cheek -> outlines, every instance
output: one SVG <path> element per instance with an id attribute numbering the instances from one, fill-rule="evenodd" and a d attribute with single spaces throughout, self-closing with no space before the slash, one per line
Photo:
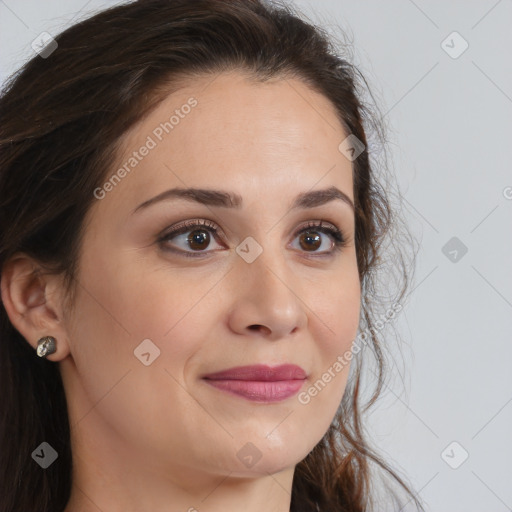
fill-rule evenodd
<path id="1" fill-rule="evenodd" d="M 79 308 L 81 313 L 81 323 L 88 322 L 93 323 L 95 330 L 103 332 L 107 338 L 115 332 L 111 348 L 118 350 L 123 347 L 115 344 L 115 339 L 123 338 L 132 352 L 139 342 L 147 338 L 156 342 L 170 336 L 183 320 L 189 322 L 189 315 L 197 313 L 201 298 L 205 293 L 200 279 L 194 276 L 191 281 L 190 275 L 185 276 L 170 265 L 149 263 L 147 258 L 135 256 L 133 251 L 120 251 L 110 258 L 107 250 L 102 253 L 88 259 L 80 279 L 85 285 Z"/>
<path id="2" fill-rule="evenodd" d="M 333 361 L 339 354 L 350 348 L 352 342 L 356 336 L 359 325 L 361 306 L 361 292 L 360 283 L 356 273 L 347 274 L 338 279 L 334 278 L 326 281 L 312 300 L 311 308 L 315 314 L 310 314 L 310 319 L 316 323 L 318 336 L 315 337 L 320 345 L 321 353 L 325 364 Z"/>
<path id="3" fill-rule="evenodd" d="M 319 421 L 325 426 L 325 421 L 330 418 L 328 425 L 332 419 L 344 394 L 352 360 L 351 346 L 357 335 L 360 317 L 360 304 L 361 292 L 359 279 L 351 275 L 325 284 L 322 293 L 316 296 L 316 301 L 312 309 L 315 314 L 310 314 L 310 328 L 314 336 L 319 362 L 304 394 L 299 397 L 299 401 L 310 409 L 315 410 Z"/>
<path id="4" fill-rule="evenodd" d="M 183 371 L 189 358 L 198 350 L 199 341 L 205 337 L 193 327 L 206 321 L 197 315 L 206 310 L 198 308 L 194 315 L 194 306 L 205 292 L 199 293 L 197 286 L 188 288 L 178 284 L 175 291 L 169 287 L 170 278 L 165 281 L 155 273 L 143 279 L 140 274 L 107 272 L 93 275 L 84 273 L 81 282 L 87 282 L 87 292 L 82 288 L 77 296 L 76 313 L 71 322 L 69 333 L 72 343 L 72 353 L 79 382 L 68 386 L 72 395 L 70 413 L 85 435 L 108 426 L 109 431 L 133 444 L 134 450 L 155 455 L 155 451 L 164 446 L 184 459 L 188 456 L 186 447 L 195 445 L 208 416 L 183 385 Z M 150 339 L 161 352 L 147 367 L 135 356 L 134 351 L 144 339 Z M 179 415 L 175 411 L 187 411 Z"/>

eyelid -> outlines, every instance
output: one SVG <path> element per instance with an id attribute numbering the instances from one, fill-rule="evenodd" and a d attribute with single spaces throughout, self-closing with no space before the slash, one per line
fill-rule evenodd
<path id="1" fill-rule="evenodd" d="M 163 239 L 171 235 L 178 235 L 182 233 L 197 227 L 205 227 L 216 233 L 223 232 L 219 225 L 213 221 L 206 219 L 193 219 L 191 220 L 184 221 L 172 226 L 165 229 L 158 237 L 159 240 Z"/>

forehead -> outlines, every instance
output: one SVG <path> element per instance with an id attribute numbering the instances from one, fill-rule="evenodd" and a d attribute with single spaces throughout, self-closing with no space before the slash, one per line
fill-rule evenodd
<path id="1" fill-rule="evenodd" d="M 117 160 L 111 172 L 124 168 L 122 179 L 108 196 L 109 203 L 122 200 L 123 206 L 140 202 L 171 187 L 199 186 L 220 189 L 225 184 L 245 197 L 252 191 L 266 193 L 269 200 L 277 193 L 281 196 L 288 191 L 293 195 L 313 187 L 318 181 L 321 188 L 334 185 L 344 190 L 352 199 L 352 165 L 337 148 L 346 135 L 332 103 L 324 96 L 316 92 L 297 79 L 283 78 L 261 83 L 254 81 L 239 73 L 231 72 L 218 75 L 209 75 L 192 80 L 168 96 L 148 115 L 125 134 Z"/>

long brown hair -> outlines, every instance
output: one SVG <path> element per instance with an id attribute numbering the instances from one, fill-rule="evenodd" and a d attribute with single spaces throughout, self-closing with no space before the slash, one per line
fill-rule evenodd
<path id="1" fill-rule="evenodd" d="M 104 182 L 114 161 L 121 136 L 175 88 L 180 77 L 191 80 L 198 76 L 230 70 L 243 70 L 260 82 L 273 77 L 296 77 L 331 100 L 346 132 L 355 135 L 366 148 L 353 162 L 354 195 L 356 211 L 356 253 L 363 294 L 361 318 L 368 334 L 366 342 L 377 363 L 376 387 L 365 405 L 361 403 L 362 356 L 353 360 L 350 378 L 340 408 L 327 434 L 295 469 L 290 511 L 368 511 L 376 482 L 373 467 L 387 475 L 421 511 L 419 499 L 398 474 L 368 445 L 361 416 L 383 391 L 386 359 L 372 315 L 377 289 L 377 270 L 381 264 L 382 245 L 399 223 L 382 180 L 376 180 L 374 156 L 368 149 L 367 130 L 384 142 L 383 123 L 361 99 L 365 78 L 349 60 L 343 58 L 323 31 L 304 21 L 289 4 L 274 5 L 268 0 L 142 0 L 107 9 L 73 26 L 54 38 L 59 46 L 48 56 L 36 55 L 6 82 L 0 100 L 0 271 L 11 256 L 20 251 L 37 260 L 48 272 L 63 273 L 72 304 L 80 245 L 85 227 L 82 221 L 95 199 L 94 190 Z M 72 457 L 67 406 L 58 364 L 36 357 L 32 348 L 10 322 L 4 307 L 0 309 L 0 512 L 61 512 L 69 501 L 72 479 Z M 60 454 L 56 462 L 44 471 L 31 460 L 31 453 L 44 439 Z M 409 277 L 402 251 L 394 262 L 402 282 L 394 301 L 399 302 L 405 295 Z"/>

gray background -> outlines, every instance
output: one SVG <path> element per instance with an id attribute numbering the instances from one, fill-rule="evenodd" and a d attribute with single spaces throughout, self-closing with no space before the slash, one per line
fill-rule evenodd
<path id="1" fill-rule="evenodd" d="M 503 511 L 512 510 L 512 427 L 512 346 L 509 339 L 512 325 L 512 274 L 510 268 L 512 241 L 512 143 L 512 103 L 511 36 L 512 8 L 511 0 L 451 1 L 394 0 L 390 1 L 295 0 L 295 4 L 314 21 L 334 33 L 338 24 L 355 44 L 354 60 L 369 82 L 390 129 L 392 162 L 407 206 L 407 219 L 420 244 L 412 296 L 394 322 L 404 341 L 396 355 L 397 362 L 383 397 L 366 421 L 375 444 L 402 474 L 406 475 L 425 501 L 428 510 L 452 512 Z M 0 78 L 2 82 L 23 61 L 34 54 L 30 44 L 43 30 L 53 34 L 94 11 L 118 2 L 74 0 L 16 1 L 0 0 Z M 442 250 L 451 237 L 457 237 L 456 245 Z M 465 40 L 470 47 L 459 56 Z M 462 256 L 461 243 L 468 249 Z M 451 35 L 455 30 L 463 39 Z"/>

